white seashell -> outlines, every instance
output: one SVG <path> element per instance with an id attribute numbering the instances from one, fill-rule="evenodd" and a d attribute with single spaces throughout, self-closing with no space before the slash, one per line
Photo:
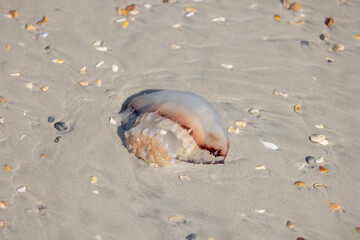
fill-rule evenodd
<path id="1" fill-rule="evenodd" d="M 183 15 L 186 17 L 190 17 L 194 15 L 196 13 L 194 12 L 187 12 Z"/>
<path id="2" fill-rule="evenodd" d="M 139 14 L 139 10 L 137 9 L 133 9 L 135 10 L 130 11 L 130 14 L 134 15 L 138 15 Z"/>
<path id="3" fill-rule="evenodd" d="M 181 46 L 173 44 L 169 44 L 170 48 L 176 50 L 181 49 Z"/>
<path id="4" fill-rule="evenodd" d="M 251 114 L 259 114 L 259 110 L 260 109 L 252 108 L 247 111 Z"/>
<path id="5" fill-rule="evenodd" d="M 103 65 L 104 65 L 104 61 L 100 61 L 95 65 L 96 67 L 97 68 L 98 68 Z"/>
<path id="6" fill-rule="evenodd" d="M 35 35 L 37 39 L 38 38 L 45 38 L 49 35 L 48 34 L 47 32 L 41 32 L 43 33 L 39 33 Z"/>
<path id="7" fill-rule="evenodd" d="M 15 73 L 11 73 L 10 76 L 13 77 L 17 77 L 21 76 L 21 73 L 19 72 L 13 72 Z"/>
<path id="8" fill-rule="evenodd" d="M 233 65 L 231 64 L 221 64 L 221 66 L 227 69 L 233 69 Z"/>
<path id="9" fill-rule="evenodd" d="M 22 141 L 26 136 L 26 134 L 22 134 L 21 136 L 20 134 L 19 140 Z"/>
<path id="10" fill-rule="evenodd" d="M 260 140 L 265 147 L 269 149 L 276 150 L 279 148 L 274 144 L 270 142 L 265 142 L 261 140 Z"/>
<path id="11" fill-rule="evenodd" d="M 111 67 L 112 71 L 114 72 L 118 72 L 119 68 L 117 65 L 113 64 Z"/>
<path id="12" fill-rule="evenodd" d="M 172 27 L 177 28 L 181 27 L 181 23 L 176 23 L 172 25 Z"/>
<path id="13" fill-rule="evenodd" d="M 117 23 L 121 23 L 126 21 L 128 19 L 124 17 L 120 18 L 115 19 L 116 24 Z"/>
<path id="14" fill-rule="evenodd" d="M 315 128 L 322 129 L 325 127 L 321 124 L 318 125 L 315 125 Z"/>
<path id="15" fill-rule="evenodd" d="M 185 175 L 180 175 L 179 178 L 180 180 L 185 181 L 190 181 L 191 179 L 189 176 Z"/>
<path id="16" fill-rule="evenodd" d="M 321 158 L 315 159 L 315 163 L 320 164 L 318 163 L 323 163 L 324 162 L 324 158 L 323 157 L 319 157 Z"/>
<path id="17" fill-rule="evenodd" d="M 19 187 L 16 189 L 19 193 L 23 193 L 26 192 L 27 189 L 26 186 L 23 186 Z"/>
<path id="18" fill-rule="evenodd" d="M 321 134 L 314 134 L 309 137 L 309 138 L 311 142 L 318 143 L 322 145 L 327 145 L 328 143 L 328 141 L 327 141 L 325 136 Z"/>
<path id="19" fill-rule="evenodd" d="M 97 50 L 103 52 L 107 51 L 109 49 L 105 46 L 99 46 L 95 48 Z"/>
<path id="20" fill-rule="evenodd" d="M 28 83 L 27 82 L 26 86 L 28 89 L 32 89 L 34 86 L 32 82 Z"/>
<path id="21" fill-rule="evenodd" d="M 144 8 L 149 9 L 153 6 L 152 5 L 148 3 L 144 3 L 143 6 Z"/>
<path id="22" fill-rule="evenodd" d="M 266 169 L 265 165 L 259 165 L 254 168 L 257 170 L 266 170 Z"/>
<path id="23" fill-rule="evenodd" d="M 223 17 L 217 17 L 215 18 L 214 18 L 210 21 L 215 22 L 224 22 L 227 20 Z"/>
<path id="24" fill-rule="evenodd" d="M 98 47 L 103 45 L 103 41 L 100 40 L 96 40 L 93 44 L 94 47 Z"/>
<path id="25" fill-rule="evenodd" d="M 0 118 L 0 124 L 4 124 L 5 122 L 5 117 L 3 116 L 1 117 Z"/>
<path id="26" fill-rule="evenodd" d="M 115 119 L 111 117 L 109 119 L 109 123 L 113 125 L 116 125 L 117 123 Z"/>
<path id="27" fill-rule="evenodd" d="M 127 148 L 136 155 L 151 164 L 155 164 L 159 166 L 169 166 L 174 165 L 176 159 L 177 160 L 194 163 L 211 164 L 224 163 L 229 147 L 229 139 L 226 130 L 222 124 L 220 117 L 210 103 L 205 99 L 195 94 L 189 92 L 171 91 L 158 91 L 136 97 L 126 104 L 127 108 L 122 111 L 122 127 L 124 131 Z M 160 134 L 158 128 L 167 132 L 164 135 Z"/>
<path id="28" fill-rule="evenodd" d="M 87 69 L 85 65 L 84 67 L 81 68 L 79 72 L 81 74 L 85 74 Z"/>
<path id="29" fill-rule="evenodd" d="M 97 240 L 103 240 L 102 236 L 99 234 L 98 234 L 94 236 L 94 239 Z"/>
<path id="30" fill-rule="evenodd" d="M 255 212 L 261 214 L 265 213 L 267 211 L 264 209 L 254 209 Z"/>

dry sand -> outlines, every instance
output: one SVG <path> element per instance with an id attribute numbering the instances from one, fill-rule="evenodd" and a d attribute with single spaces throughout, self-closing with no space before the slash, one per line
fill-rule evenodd
<path id="1" fill-rule="evenodd" d="M 143 1 L 114 1 L 86 0 L 40 1 L 2 0 L 0 22 L 0 95 L 8 100 L 0 106 L 0 117 L 5 116 L 5 123 L 0 126 L 0 201 L 5 201 L 7 207 L 0 210 L 0 239 L 8 240 L 27 239 L 104 239 L 184 239 L 194 232 L 197 240 L 264 239 L 360 239 L 355 229 L 360 226 L 359 128 L 360 102 L 359 64 L 360 40 L 353 37 L 360 34 L 360 0 L 346 0 L 341 3 L 337 0 L 301 0 L 302 10 L 296 13 L 284 8 L 278 0 L 227 0 L 177 1 L 165 4 L 160 0 L 147 0 L 152 8 L 146 8 Z M 248 125 L 237 134 L 230 133 L 231 149 L 225 165 L 196 165 L 180 163 L 174 168 L 155 168 L 130 155 L 118 135 L 119 120 L 117 114 L 126 98 L 145 89 L 168 89 L 192 91 L 208 99 L 220 113 L 225 127 L 233 125 L 235 120 L 246 120 Z M 114 19 L 123 18 L 116 13 L 116 7 L 124 7 L 134 2 L 139 12 L 124 30 Z M 71 126 L 67 133 L 61 134 L 46 120 L 50 116 Z M 325 146 L 310 142 L 308 137 L 315 133 L 324 134 L 330 143 Z M 323 157 L 325 162 L 310 165 L 305 162 L 306 156 Z M 107 48 L 106 52 L 97 51 L 92 43 L 101 39 Z M 185 17 L 185 6 L 192 6 L 197 10 L 193 16 Z M 2 16 L 12 9 L 19 11 L 17 19 Z M 340 53 L 332 50 L 334 43 L 342 43 L 346 49 Z M 277 144 L 278 150 L 267 149 L 260 140 Z M 335 21 L 331 28 L 324 24 L 325 17 L 333 17 Z M 286 92 L 288 97 L 273 95 L 274 88 Z M 25 24 L 32 24 L 37 30 L 33 32 L 25 31 Z M 330 35 L 330 41 L 319 40 L 321 32 Z M 48 32 L 47 38 L 36 38 L 35 33 Z M 248 114 L 249 108 L 259 108 L 260 114 Z M 48 15 L 48 21 L 39 27 L 36 23 Z M 306 22 L 300 26 L 288 22 L 302 19 Z M 302 105 L 299 114 L 292 111 L 295 104 Z M 340 204 L 341 209 L 333 210 L 328 203 Z M 296 181 L 306 182 L 306 187 L 293 186 Z M 28 189 L 21 194 L 15 189 L 25 185 Z M 78 86 L 77 81 L 89 81 L 89 86 Z M 314 183 L 325 184 L 326 188 L 313 188 Z M 290 230 L 285 224 L 289 220 L 296 226 Z M 98 181 L 91 185 L 90 176 L 98 176 Z M 96 78 L 103 80 L 101 88 L 95 85 Z M 110 69 L 114 63 L 120 68 L 117 73 Z M 115 126 L 109 123 L 109 116 L 118 121 Z M 52 59 L 64 59 L 62 64 L 53 63 Z M 88 68 L 85 74 L 78 73 L 84 65 Z M 212 22 L 217 17 L 224 17 L 226 21 Z M 273 19 L 274 13 L 281 16 L 280 22 Z M 324 166 L 329 172 L 319 172 L 319 166 Z M 39 89 L 43 86 L 50 86 L 46 93 Z M 4 171 L 4 164 L 10 165 L 11 171 Z M 172 49 L 169 44 L 179 45 L 181 49 Z M 324 124 L 323 130 L 315 128 L 316 124 Z M 63 136 L 58 143 L 53 142 L 56 136 Z M 257 165 L 264 165 L 266 169 L 255 170 Z M 228 69 L 221 64 L 231 64 L 234 68 Z M 41 211 L 36 210 L 40 204 L 46 207 Z M 5 51 L 5 45 L 11 45 L 10 51 Z M 177 23 L 182 23 L 178 29 L 172 26 Z M 22 74 L 18 77 L 10 77 L 17 72 Z M 328 56 L 336 61 L 326 62 Z M 100 60 L 104 65 L 95 67 Z"/>

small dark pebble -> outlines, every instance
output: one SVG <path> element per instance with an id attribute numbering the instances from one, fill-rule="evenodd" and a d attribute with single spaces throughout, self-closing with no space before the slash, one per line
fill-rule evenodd
<path id="1" fill-rule="evenodd" d="M 326 41 L 329 40 L 329 36 L 326 34 L 322 34 L 319 36 L 322 41 Z"/>
<path id="2" fill-rule="evenodd" d="M 57 143 L 60 141 L 61 137 L 62 136 L 58 136 L 53 140 Z"/>
<path id="3" fill-rule="evenodd" d="M 196 234 L 192 233 L 187 236 L 186 237 L 187 240 L 195 240 L 196 238 Z"/>
<path id="4" fill-rule="evenodd" d="M 47 207 L 44 205 L 39 205 L 39 207 L 38 205 L 36 209 L 37 211 L 40 215 L 45 216 L 47 211 Z"/>
<path id="5" fill-rule="evenodd" d="M 44 48 L 46 50 L 50 50 L 51 48 L 51 46 L 49 45 Z"/>
<path id="6" fill-rule="evenodd" d="M 309 46 L 310 44 L 310 42 L 308 41 L 303 40 L 299 42 L 301 43 L 300 44 L 304 46 Z"/>
<path id="7" fill-rule="evenodd" d="M 56 122 L 54 125 L 55 128 L 59 131 L 64 131 L 68 129 L 68 126 L 63 122 Z"/>
<path id="8" fill-rule="evenodd" d="M 55 118 L 53 117 L 48 117 L 48 122 L 51 123 L 55 121 Z"/>
<path id="9" fill-rule="evenodd" d="M 308 164 L 315 164 L 315 160 L 313 156 L 307 156 L 305 159 Z"/>

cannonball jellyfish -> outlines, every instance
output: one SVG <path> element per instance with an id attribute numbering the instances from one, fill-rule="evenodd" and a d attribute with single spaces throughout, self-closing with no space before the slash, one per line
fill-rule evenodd
<path id="1" fill-rule="evenodd" d="M 132 99 L 121 113 L 121 127 L 123 128 L 126 147 L 135 155 L 151 164 L 157 165 L 161 167 L 175 165 L 176 160 L 199 164 L 223 164 L 229 149 L 229 138 L 226 130 L 221 121 L 220 115 L 206 99 L 196 94 L 189 92 L 166 90 L 162 90 L 138 96 Z"/>

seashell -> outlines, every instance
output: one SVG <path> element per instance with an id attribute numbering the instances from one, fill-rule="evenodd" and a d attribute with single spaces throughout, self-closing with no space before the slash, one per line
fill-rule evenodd
<path id="1" fill-rule="evenodd" d="M 187 12 L 183 15 L 186 17 L 190 17 L 194 15 L 196 13 L 194 12 Z"/>
<path id="2" fill-rule="evenodd" d="M 294 107 L 294 111 L 297 113 L 299 113 L 301 109 L 301 106 L 299 105 L 295 105 Z"/>
<path id="3" fill-rule="evenodd" d="M 12 170 L 11 169 L 10 165 L 6 164 L 4 167 L 4 171 L 8 172 Z"/>
<path id="4" fill-rule="evenodd" d="M 290 4 L 288 1 L 289 0 L 281 0 L 281 2 L 284 8 L 289 8 Z"/>
<path id="5" fill-rule="evenodd" d="M 288 221 L 287 220 L 286 225 L 289 229 L 295 228 L 295 224 L 294 224 L 290 221 Z"/>
<path id="6" fill-rule="evenodd" d="M 58 64 L 62 64 L 64 61 L 61 59 L 54 59 L 51 61 Z"/>
<path id="7" fill-rule="evenodd" d="M 96 176 L 91 176 L 90 178 L 90 182 L 91 184 L 95 184 L 98 180 L 98 177 Z"/>
<path id="8" fill-rule="evenodd" d="M 97 87 L 101 87 L 102 85 L 102 80 L 98 79 L 99 80 L 96 80 L 95 84 Z"/>
<path id="9" fill-rule="evenodd" d="M 103 45 L 103 41 L 101 40 L 97 40 L 93 43 L 93 47 L 98 47 Z"/>
<path id="10" fill-rule="evenodd" d="M 169 47 L 172 49 L 176 50 L 181 49 L 181 46 L 179 45 L 173 44 L 169 44 Z"/>
<path id="11" fill-rule="evenodd" d="M 11 18 L 13 19 L 18 18 L 18 12 L 15 10 L 10 10 L 8 13 Z"/>
<path id="12" fill-rule="evenodd" d="M 125 20 L 127 21 L 122 22 L 121 26 L 124 30 L 125 29 L 128 27 L 129 23 L 129 21 Z"/>
<path id="13" fill-rule="evenodd" d="M 191 12 L 195 13 L 196 11 L 197 10 L 193 7 L 189 6 L 187 7 L 186 7 L 183 9 L 187 12 Z"/>
<path id="14" fill-rule="evenodd" d="M 144 8 L 149 9 L 153 6 L 152 5 L 148 3 L 144 3 L 143 6 Z"/>
<path id="15" fill-rule="evenodd" d="M 26 186 L 21 186 L 16 189 L 18 191 L 16 192 L 22 193 L 26 192 L 27 188 Z"/>
<path id="16" fill-rule="evenodd" d="M 309 139 L 311 142 L 320 143 L 322 145 L 327 145 L 328 143 L 328 141 L 327 141 L 325 136 L 321 134 L 314 134 L 310 136 Z"/>
<path id="17" fill-rule="evenodd" d="M 186 175 L 180 175 L 179 178 L 180 180 L 185 181 L 190 181 L 191 179 L 192 178 Z"/>
<path id="18" fill-rule="evenodd" d="M 298 181 L 294 183 L 295 186 L 300 187 L 306 187 L 306 183 L 302 181 Z"/>
<path id="19" fill-rule="evenodd" d="M 254 209 L 255 212 L 261 214 L 265 213 L 267 211 L 264 209 Z"/>
<path id="20" fill-rule="evenodd" d="M 79 72 L 81 74 L 85 74 L 87 69 L 85 65 L 84 67 L 81 68 Z"/>
<path id="21" fill-rule="evenodd" d="M 333 25 L 334 23 L 334 19 L 330 17 L 329 17 L 324 20 L 324 24 L 328 26 L 329 27 Z"/>
<path id="22" fill-rule="evenodd" d="M 284 92 L 280 91 L 277 89 L 276 88 L 273 92 L 274 95 L 279 95 L 283 97 L 288 97 L 288 94 Z"/>
<path id="23" fill-rule="evenodd" d="M 30 24 L 26 24 L 25 26 L 25 30 L 28 31 L 33 31 L 37 29 L 32 25 Z"/>
<path id="24" fill-rule="evenodd" d="M 123 8 L 118 7 L 117 9 L 117 13 L 122 16 L 127 16 L 131 13 L 129 11 Z"/>
<path id="25" fill-rule="evenodd" d="M 301 10 L 302 9 L 302 5 L 298 2 L 293 2 L 295 3 L 290 4 L 289 9 L 295 12 Z"/>
<path id="26" fill-rule="evenodd" d="M 109 119 L 109 123 L 112 125 L 116 125 L 117 123 L 115 119 L 111 117 Z"/>
<path id="27" fill-rule="evenodd" d="M 133 9 L 135 10 L 131 10 L 130 13 L 130 14 L 135 15 L 137 15 L 141 12 L 137 9 Z"/>
<path id="28" fill-rule="evenodd" d="M 112 72 L 118 72 L 119 68 L 116 64 L 114 64 L 111 66 Z"/>
<path id="29" fill-rule="evenodd" d="M 28 89 L 32 89 L 34 86 L 35 85 L 31 82 L 30 82 L 25 85 Z"/>
<path id="30" fill-rule="evenodd" d="M 5 225 L 5 221 L 4 220 L 0 220 L 0 228 L 4 226 Z"/>
<path id="31" fill-rule="evenodd" d="M 41 90 L 44 92 L 46 92 L 49 88 L 49 86 L 44 86 L 40 88 L 42 89 Z"/>
<path id="32" fill-rule="evenodd" d="M 327 62 L 332 62 L 336 61 L 332 58 L 327 57 L 327 59 L 326 57 Z"/>
<path id="33" fill-rule="evenodd" d="M 47 209 L 48 208 L 44 205 L 40 205 L 36 207 L 36 209 L 37 213 L 43 216 L 46 215 Z"/>
<path id="34" fill-rule="evenodd" d="M 185 218 L 180 216 L 174 215 L 175 216 L 171 216 L 168 218 L 168 222 L 175 225 L 181 224 L 185 224 L 186 223 L 186 219 Z"/>
<path id="35" fill-rule="evenodd" d="M 58 143 L 60 141 L 61 137 L 62 136 L 57 136 L 54 140 L 54 142 Z"/>
<path id="36" fill-rule="evenodd" d="M 215 18 L 214 18 L 210 21 L 215 22 L 224 22 L 227 20 L 223 17 L 217 17 Z"/>
<path id="37" fill-rule="evenodd" d="M 13 72 L 15 73 L 11 73 L 10 76 L 13 77 L 17 77 L 21 76 L 21 73 L 19 72 Z"/>
<path id="38" fill-rule="evenodd" d="M 323 184 L 316 183 L 314 184 L 313 185 L 314 188 L 318 188 L 323 187 L 321 188 L 326 188 L 326 186 L 327 185 Z"/>
<path id="39" fill-rule="evenodd" d="M 306 22 L 305 21 L 304 19 L 296 21 L 291 21 L 290 19 L 289 23 L 296 25 L 302 25 Z"/>
<path id="40" fill-rule="evenodd" d="M 227 132 L 230 133 L 240 134 L 238 133 L 240 132 L 239 128 L 233 127 L 234 126 L 230 126 L 227 128 Z"/>
<path id="41" fill-rule="evenodd" d="M 132 4 L 128 5 L 125 9 L 125 10 L 130 11 L 131 11 L 135 10 L 136 6 L 136 4 Z"/>
<path id="42" fill-rule="evenodd" d="M 40 155 L 40 158 L 43 159 L 47 157 L 47 155 L 48 154 L 44 153 Z"/>
<path id="43" fill-rule="evenodd" d="M 315 164 L 315 160 L 313 156 L 307 156 L 305 159 L 305 161 L 309 164 Z"/>
<path id="44" fill-rule="evenodd" d="M 328 203 L 328 206 L 334 210 L 338 210 L 342 208 L 341 207 L 339 204 L 335 203 Z"/>
<path id="45" fill-rule="evenodd" d="M 254 168 L 257 170 L 266 170 L 266 166 L 264 165 L 259 165 Z"/>
<path id="46" fill-rule="evenodd" d="M 35 35 L 37 39 L 38 38 L 45 38 L 49 35 L 48 34 L 47 32 L 41 32 L 43 33 L 39 33 Z"/>
<path id="47" fill-rule="evenodd" d="M 330 39 L 329 35 L 325 34 L 320 34 L 319 38 L 323 41 L 328 41 Z"/>
<path id="48" fill-rule="evenodd" d="M 279 15 L 274 15 L 273 17 L 276 21 L 280 21 L 281 20 L 281 16 Z"/>
<path id="49" fill-rule="evenodd" d="M 279 148 L 273 143 L 269 142 L 265 142 L 261 140 L 260 140 L 265 147 L 272 150 L 276 150 Z"/>
<path id="50" fill-rule="evenodd" d="M 204 98 L 193 93 L 179 91 L 163 90 L 135 97 L 125 106 L 128 107 L 121 112 L 122 122 L 127 148 L 137 156 L 152 164 L 160 166 L 165 166 L 174 165 L 176 160 L 199 164 L 215 164 L 224 163 L 226 157 L 229 149 L 229 139 L 226 130 L 222 124 L 220 116 L 209 102 Z M 168 132 L 164 135 L 160 134 L 157 129 L 162 129 Z"/>
<path id="51" fill-rule="evenodd" d="M 54 125 L 55 129 L 56 129 L 61 132 L 67 130 L 68 128 L 68 126 L 63 122 L 56 122 Z"/>
<path id="52" fill-rule="evenodd" d="M 7 102 L 7 99 L 5 97 L 1 96 L 0 97 L 0 103 L 3 104 Z"/>
<path id="53" fill-rule="evenodd" d="M 172 25 L 172 27 L 177 28 L 181 27 L 181 23 L 176 23 Z"/>
<path id="54" fill-rule="evenodd" d="M 315 160 L 316 165 L 317 164 L 325 162 L 324 161 L 324 159 L 325 158 L 321 157 Z"/>
<path id="55" fill-rule="evenodd" d="M 19 140 L 22 141 L 26 136 L 26 134 L 23 134 L 19 136 Z"/>
<path id="56" fill-rule="evenodd" d="M 360 35 L 354 35 L 354 38 L 358 40 L 360 40 Z"/>
<path id="57" fill-rule="evenodd" d="M 233 69 L 233 65 L 231 64 L 221 64 L 221 66 L 227 69 Z"/>
<path id="58" fill-rule="evenodd" d="M 100 234 L 96 234 L 94 237 L 95 240 L 103 240 L 103 238 Z"/>
<path id="59" fill-rule="evenodd" d="M 334 50 L 332 51 L 341 52 L 339 51 L 344 51 L 345 48 L 343 44 L 339 43 L 338 43 L 334 45 L 332 49 Z"/>
<path id="60" fill-rule="evenodd" d="M 327 171 L 329 170 L 322 166 L 319 166 L 319 171 L 325 173 L 329 172 Z"/>
<path id="61" fill-rule="evenodd" d="M 86 81 L 80 81 L 77 83 L 81 86 L 88 86 L 89 83 Z"/>
<path id="62" fill-rule="evenodd" d="M 49 118 L 48 116 L 48 123 L 51 123 L 55 121 L 55 118 L 50 116 Z"/>
<path id="63" fill-rule="evenodd" d="M 48 20 L 48 16 L 44 16 L 42 20 L 41 20 L 36 23 L 37 25 L 41 25 L 47 22 Z"/>
<path id="64" fill-rule="evenodd" d="M 246 121 L 240 120 L 238 120 L 233 123 L 236 125 L 244 128 L 244 126 L 245 128 L 247 124 Z"/>
<path id="65" fill-rule="evenodd" d="M 1 202 L 0 200 L 0 209 L 5 209 L 7 206 L 6 202 L 2 200 Z"/>
<path id="66" fill-rule="evenodd" d="M 104 52 L 108 50 L 109 49 L 105 46 L 99 46 L 94 48 L 98 51 Z"/>
<path id="67" fill-rule="evenodd" d="M 10 51 L 11 49 L 11 45 L 7 45 L 9 44 L 5 45 L 5 51 Z"/>
<path id="68" fill-rule="evenodd" d="M 356 227 L 355 230 L 359 235 L 360 233 L 360 227 Z"/>
<path id="69" fill-rule="evenodd" d="M 5 117 L 3 116 L 1 117 L 0 118 L 0 125 L 3 125 L 5 122 Z"/>
<path id="70" fill-rule="evenodd" d="M 95 64 L 96 68 L 98 68 L 103 65 L 104 65 L 105 62 L 104 61 L 99 61 L 96 65 Z"/>
<path id="71" fill-rule="evenodd" d="M 127 18 L 125 17 L 121 17 L 123 18 L 119 18 L 115 19 L 116 24 L 117 23 L 121 23 L 127 20 Z"/>
<path id="72" fill-rule="evenodd" d="M 259 114 L 259 109 L 253 108 L 252 108 L 248 110 L 248 113 L 253 114 Z"/>

